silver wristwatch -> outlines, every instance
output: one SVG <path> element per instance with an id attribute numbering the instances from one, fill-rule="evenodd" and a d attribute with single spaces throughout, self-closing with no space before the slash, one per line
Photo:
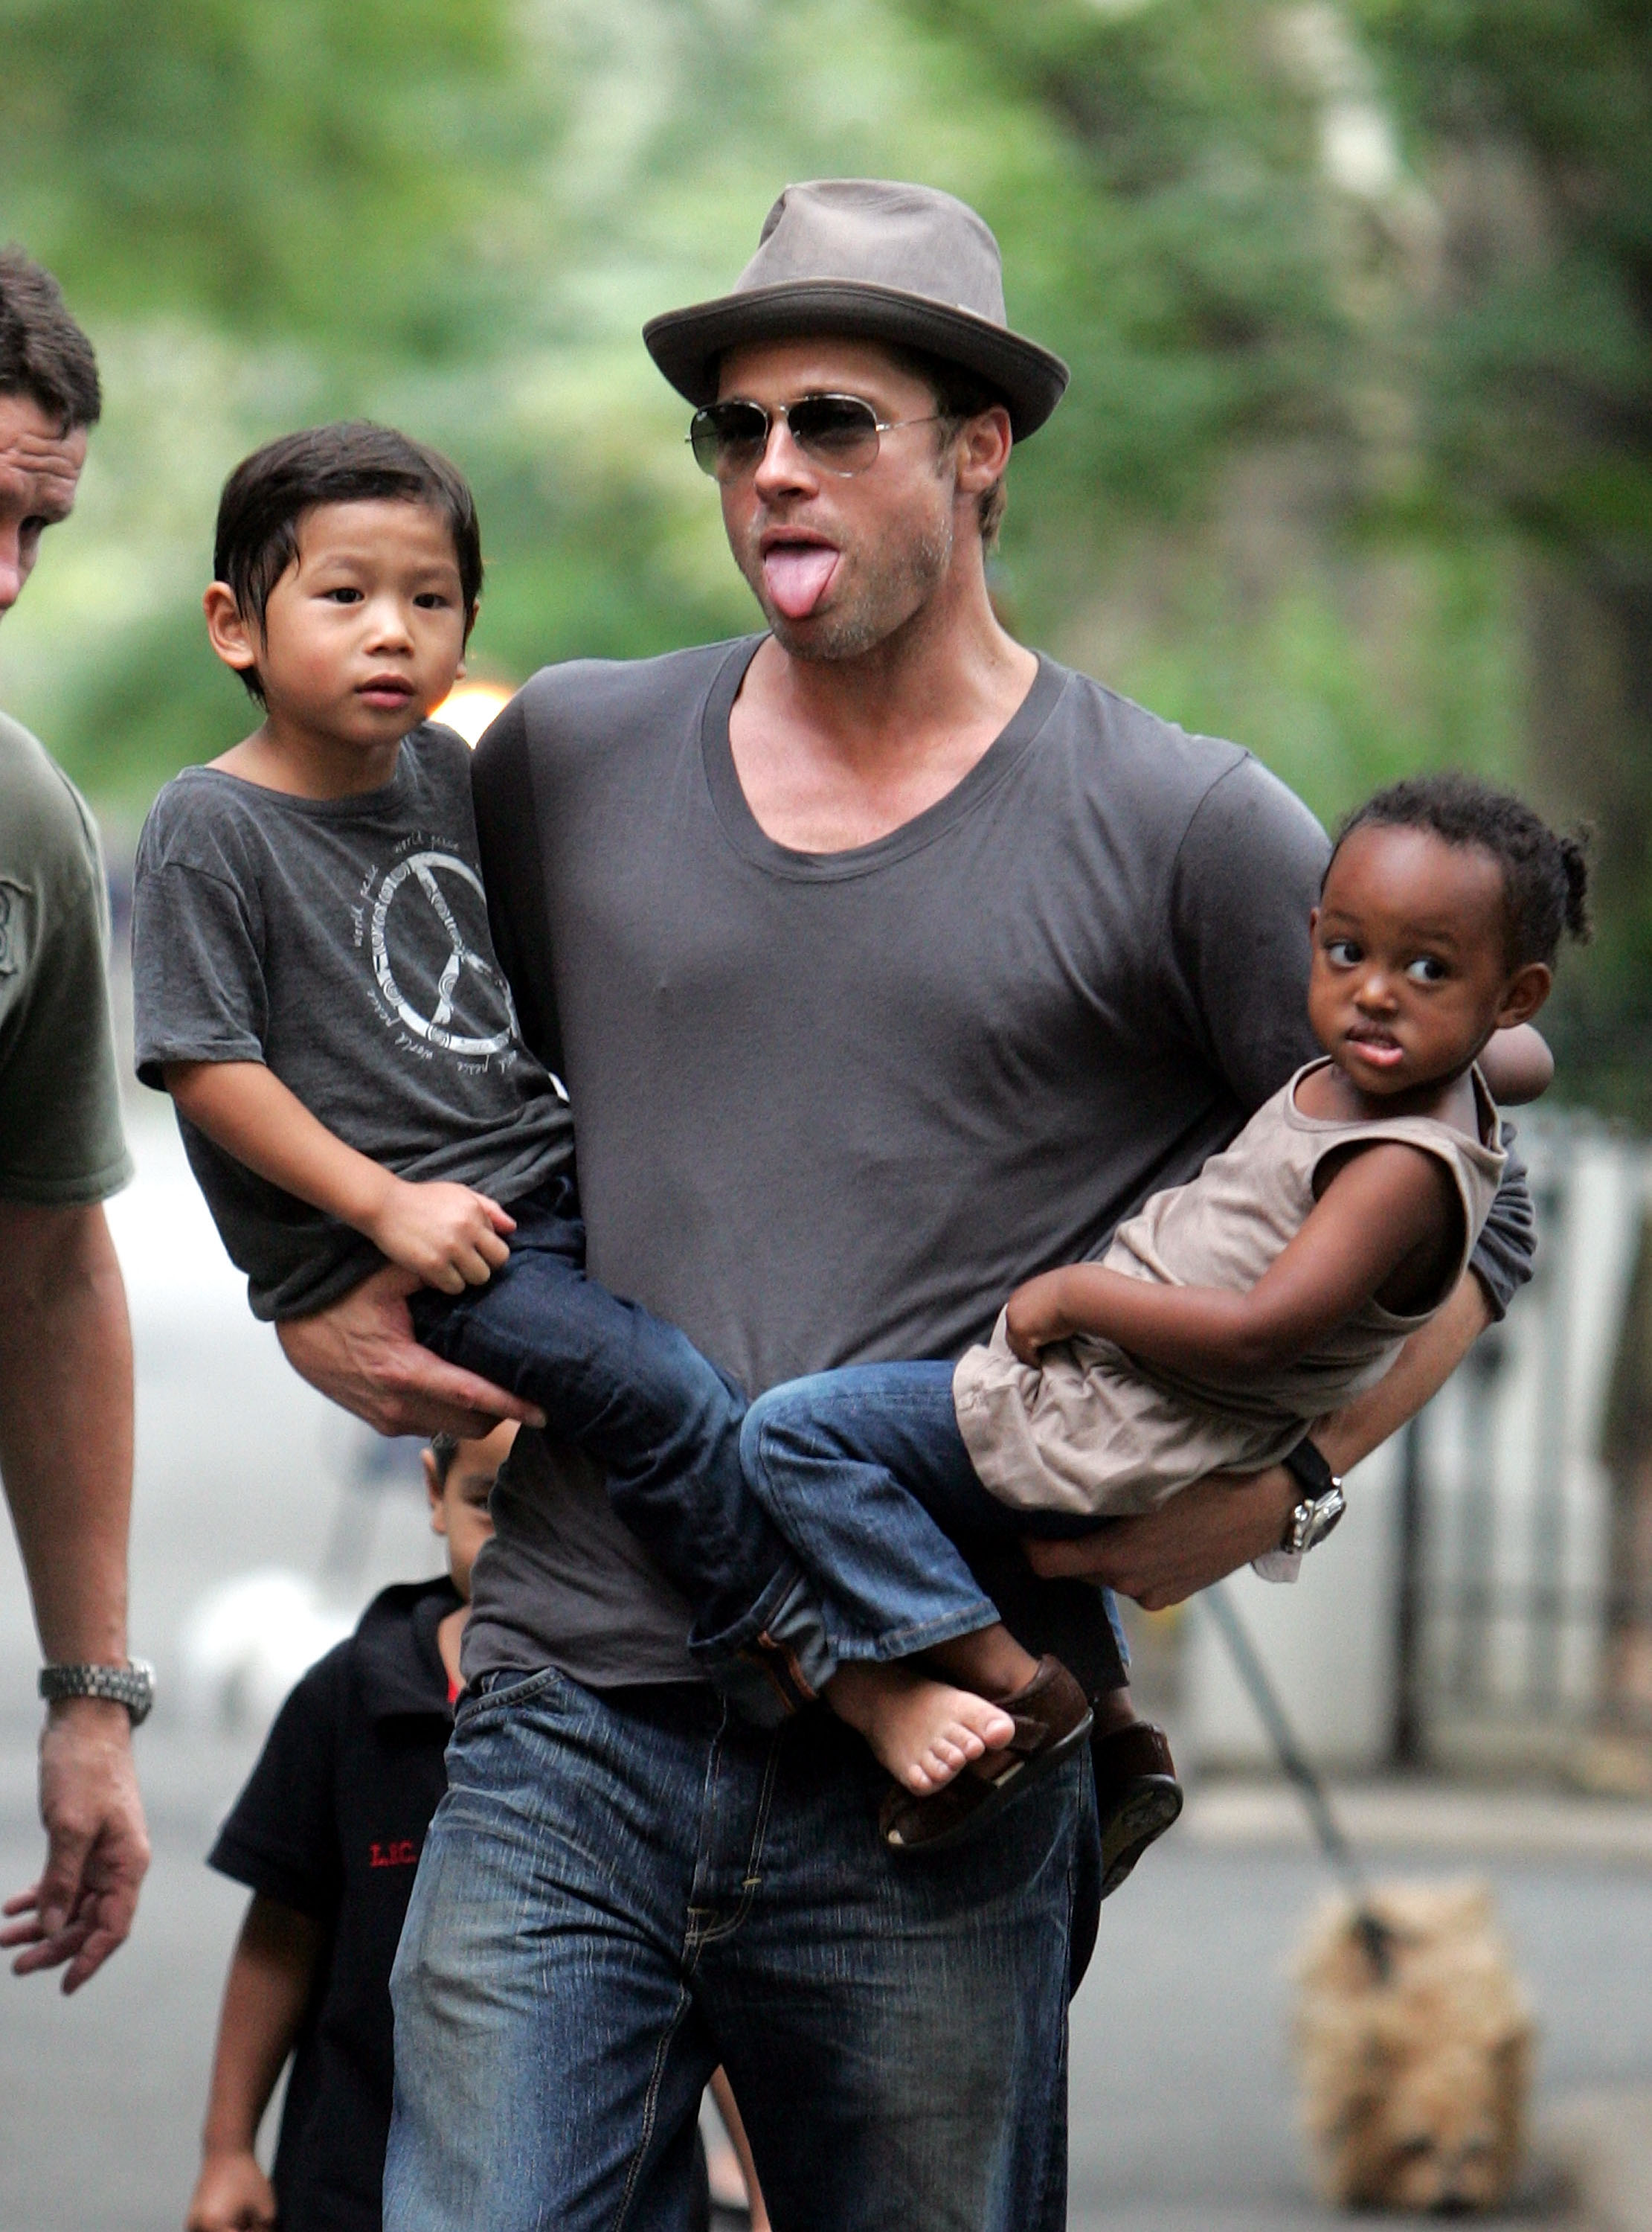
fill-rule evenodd
<path id="1" fill-rule="evenodd" d="M 1286 1554 L 1299 1555 L 1321 1543 L 1340 1521 L 1347 1507 L 1343 1480 L 1332 1472 L 1327 1460 L 1312 1440 L 1305 1438 L 1283 1461 L 1286 1469 L 1307 1493 L 1291 1512 L 1279 1548 Z"/>
<path id="2" fill-rule="evenodd" d="M 52 1664 L 41 1668 L 38 1678 L 39 1695 L 49 1703 L 78 1697 L 92 1697 L 124 1704 L 135 1728 L 149 1716 L 154 1699 L 155 1679 L 153 1665 L 142 1659 L 129 1659 L 122 1665 L 94 1664 Z"/>

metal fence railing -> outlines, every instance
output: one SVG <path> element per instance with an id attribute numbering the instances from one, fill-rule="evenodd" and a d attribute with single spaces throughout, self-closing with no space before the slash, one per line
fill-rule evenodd
<path id="1" fill-rule="evenodd" d="M 1397 1763 L 1421 1763 L 1454 1744 L 1522 1736 L 1532 1742 L 1610 1723 L 1652 1736 L 1652 1150 L 1579 1119 L 1559 1117 L 1532 1124 L 1521 1146 L 1528 1153 L 1541 1241 L 1535 1276 L 1501 1325 L 1488 1331 L 1435 1404 L 1407 1431 L 1399 1463 L 1395 1690 L 1391 1752 Z"/>

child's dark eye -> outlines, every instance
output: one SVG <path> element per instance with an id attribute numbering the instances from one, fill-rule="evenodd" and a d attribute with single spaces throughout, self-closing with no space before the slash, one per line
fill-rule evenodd
<path id="1" fill-rule="evenodd" d="M 1326 941 L 1324 950 L 1331 961 L 1337 966 L 1350 967 L 1356 965 L 1362 957 L 1356 942 L 1345 938 L 1335 938 Z"/>
<path id="2" fill-rule="evenodd" d="M 425 592 L 417 594 L 413 601 L 417 607 L 422 609 L 432 610 L 447 608 L 453 600 L 444 592 Z"/>
<path id="3" fill-rule="evenodd" d="M 1406 975 L 1413 981 L 1428 983 L 1435 983 L 1444 981 L 1449 973 L 1444 963 L 1436 957 L 1427 955 L 1417 957 L 1407 966 Z"/>
<path id="4" fill-rule="evenodd" d="M 324 600 L 334 601 L 342 605 L 351 605 L 362 600 L 362 592 L 358 588 L 352 587 L 338 587 L 322 593 Z"/>

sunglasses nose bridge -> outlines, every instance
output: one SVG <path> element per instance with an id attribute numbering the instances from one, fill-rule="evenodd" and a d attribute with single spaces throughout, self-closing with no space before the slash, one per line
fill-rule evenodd
<path id="1" fill-rule="evenodd" d="M 766 413 L 767 424 L 762 450 L 753 467 L 754 478 L 770 486 L 813 478 L 820 469 L 792 428 L 787 406 L 781 406 Z"/>

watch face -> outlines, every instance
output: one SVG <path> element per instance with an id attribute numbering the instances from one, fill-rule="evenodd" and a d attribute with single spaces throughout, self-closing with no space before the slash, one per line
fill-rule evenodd
<path id="1" fill-rule="evenodd" d="M 1334 1486 L 1309 1507 L 1309 1516 L 1304 1547 L 1312 1547 L 1324 1540 L 1339 1522 L 1346 1509 L 1346 1497 L 1339 1486 Z"/>

